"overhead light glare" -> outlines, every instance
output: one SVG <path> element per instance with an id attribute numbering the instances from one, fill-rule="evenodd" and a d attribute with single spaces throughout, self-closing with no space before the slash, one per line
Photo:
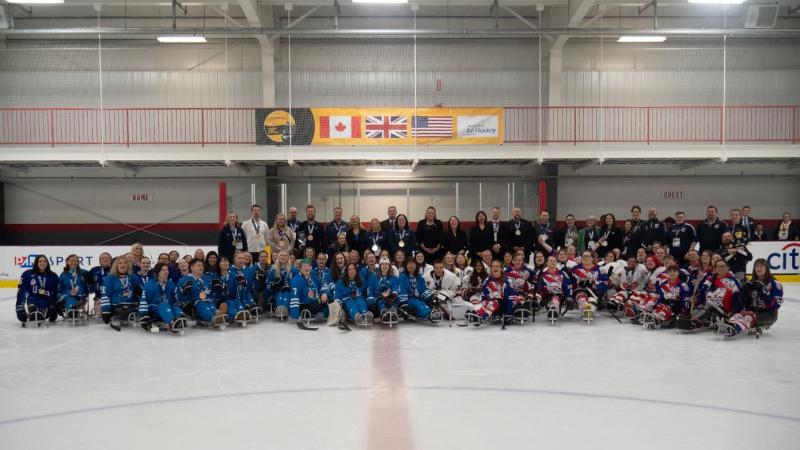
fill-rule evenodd
<path id="1" fill-rule="evenodd" d="M 163 35 L 156 38 L 161 43 L 207 43 L 205 36 L 187 35 Z"/>
<path id="2" fill-rule="evenodd" d="M 634 35 L 628 36 L 624 35 L 620 36 L 617 42 L 624 43 L 644 43 L 663 42 L 666 40 L 666 36 L 655 36 L 639 35 L 641 36 Z"/>

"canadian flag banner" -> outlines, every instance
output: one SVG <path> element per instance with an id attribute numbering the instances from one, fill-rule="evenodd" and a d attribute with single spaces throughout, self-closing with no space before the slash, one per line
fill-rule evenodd
<path id="1" fill-rule="evenodd" d="M 319 120 L 320 128 L 319 134 L 320 138 L 361 138 L 361 116 L 321 116 Z"/>

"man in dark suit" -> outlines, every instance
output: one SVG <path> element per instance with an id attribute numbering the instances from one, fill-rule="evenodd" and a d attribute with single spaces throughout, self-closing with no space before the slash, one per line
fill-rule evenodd
<path id="1" fill-rule="evenodd" d="M 381 222 L 381 229 L 388 237 L 388 233 L 396 227 L 397 209 L 395 206 L 389 206 L 387 211 L 388 217 L 387 219 Z"/>
<path id="2" fill-rule="evenodd" d="M 505 224 L 501 222 L 500 218 L 501 208 L 494 206 L 491 211 L 491 217 L 488 226 L 492 233 L 493 238 L 490 250 L 491 250 L 493 259 L 499 259 L 502 261 L 504 252 L 509 249 L 509 232 Z"/>
<path id="3" fill-rule="evenodd" d="M 533 244 L 534 228 L 530 222 L 521 217 L 521 209 L 515 206 L 512 211 L 513 216 L 511 220 L 506 223 L 506 227 L 509 233 L 509 251 L 513 252 L 522 251 L 525 253 L 525 259 L 526 261 L 533 248 Z"/>

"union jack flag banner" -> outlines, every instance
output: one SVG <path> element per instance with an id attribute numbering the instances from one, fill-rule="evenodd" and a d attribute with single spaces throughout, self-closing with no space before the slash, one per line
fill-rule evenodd
<path id="1" fill-rule="evenodd" d="M 404 139 L 408 136 L 407 127 L 408 121 L 407 116 L 366 116 L 365 129 L 365 134 L 366 138 L 379 139 Z"/>

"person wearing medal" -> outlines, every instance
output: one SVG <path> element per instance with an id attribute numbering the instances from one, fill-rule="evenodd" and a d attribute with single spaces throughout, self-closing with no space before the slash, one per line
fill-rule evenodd
<path id="1" fill-rule="evenodd" d="M 622 231 L 617 226 L 615 216 L 611 213 L 606 213 L 604 216 L 604 223 L 600 231 L 600 235 L 599 242 L 600 246 L 596 252 L 599 258 L 604 259 L 607 253 L 615 251 L 619 253 L 622 247 Z"/>
<path id="2" fill-rule="evenodd" d="M 228 271 L 228 310 L 227 312 L 229 321 L 240 320 L 248 321 L 252 318 L 251 313 L 256 306 L 252 296 L 253 288 L 249 282 L 246 273 L 245 257 L 248 252 L 237 252 L 235 259 L 235 264 L 230 267 Z M 265 257 L 262 261 L 267 262 Z"/>
<path id="3" fill-rule="evenodd" d="M 258 254 L 265 249 L 268 239 L 269 228 L 267 223 L 261 219 L 260 215 L 261 209 L 260 205 L 255 204 L 251 206 L 251 218 L 243 223 L 241 226 L 245 236 L 247 244 L 247 249 L 252 255 L 254 261 L 258 260 Z"/>
<path id="4" fill-rule="evenodd" d="M 382 230 L 380 222 L 377 218 L 372 218 L 370 222 L 370 231 L 366 234 L 366 238 L 363 240 L 361 249 L 364 254 L 366 250 L 370 250 L 377 256 L 383 248 L 388 247 L 386 240 L 386 235 Z"/>
<path id="5" fill-rule="evenodd" d="M 790 212 L 784 212 L 781 223 L 778 226 L 775 232 L 774 239 L 780 241 L 795 241 L 800 239 L 800 235 L 798 232 L 797 224 L 792 222 Z"/>
<path id="6" fill-rule="evenodd" d="M 399 214 L 397 217 L 397 222 L 395 228 L 389 232 L 387 244 L 391 254 L 395 256 L 398 251 L 402 251 L 407 257 L 416 245 L 416 235 L 409 225 L 408 220 L 405 214 Z"/>
<path id="7" fill-rule="evenodd" d="M 287 225 L 296 235 L 297 230 L 301 223 L 297 218 L 298 214 L 297 207 L 291 206 L 288 211 Z"/>
<path id="8" fill-rule="evenodd" d="M 508 247 L 510 234 L 505 225 L 500 219 L 501 211 L 499 207 L 496 206 L 492 208 L 490 222 L 487 224 L 491 234 L 491 240 L 489 249 L 492 253 L 493 259 L 498 259 L 502 260 L 504 254 Z"/>
<path id="9" fill-rule="evenodd" d="M 535 240 L 534 249 L 542 252 L 546 254 L 553 254 L 556 246 L 555 241 L 555 235 L 553 227 L 549 222 L 549 212 L 544 210 L 540 212 L 539 220 L 533 225 L 535 234 Z"/>
<path id="10" fill-rule="evenodd" d="M 78 256 L 73 253 L 66 258 L 66 265 L 62 273 L 59 278 L 59 297 L 60 309 L 67 313 L 68 319 L 71 310 L 80 310 L 86 301 L 89 292 L 88 283 L 91 282 L 91 274 L 80 267 Z M 143 260 L 147 260 L 146 256 Z"/>
<path id="11" fill-rule="evenodd" d="M 570 246 L 575 246 L 578 252 L 582 252 L 584 248 L 580 248 L 583 244 L 579 238 L 580 230 L 576 225 L 575 220 L 575 216 L 572 214 L 567 214 L 565 218 L 565 226 L 556 232 L 556 246 L 559 248 L 567 248 Z"/>
<path id="12" fill-rule="evenodd" d="M 527 260 L 533 249 L 534 229 L 532 224 L 522 217 L 521 209 L 515 206 L 512 211 L 512 219 L 505 225 L 510 232 L 509 243 L 509 251 L 515 253 L 521 251 L 524 253 L 524 258 Z"/>
<path id="13" fill-rule="evenodd" d="M 177 284 L 176 291 L 176 304 L 184 311 L 195 310 L 198 320 L 216 326 L 225 324 L 225 317 L 231 304 L 227 295 L 220 297 L 215 296 L 212 292 L 214 281 L 211 277 L 203 274 L 204 268 L 203 262 L 193 258 L 189 263 L 190 273 L 182 277 Z M 228 261 L 226 257 L 222 257 L 220 261 L 220 268 L 223 269 Z M 239 250 L 237 256 L 244 252 Z M 227 277 L 227 274 L 222 274 L 221 277 Z"/>
<path id="14" fill-rule="evenodd" d="M 343 212 L 341 207 L 337 206 L 333 210 L 334 219 L 325 226 L 325 245 L 329 246 L 337 241 L 337 236 L 340 234 L 346 234 L 349 230 L 349 225 L 343 221 L 342 216 Z"/>
<path id="15" fill-rule="evenodd" d="M 735 208 L 730 210 L 730 220 L 729 229 L 732 234 L 736 243 L 745 244 L 750 240 L 750 235 L 747 230 L 742 223 L 741 211 L 737 208 Z"/>
<path id="16" fill-rule="evenodd" d="M 286 224 L 286 219 L 284 213 L 277 213 L 276 216 L 273 228 L 269 231 L 269 242 L 273 255 L 277 252 L 284 251 L 293 252 L 295 239 L 295 233 Z"/>
<path id="17" fill-rule="evenodd" d="M 24 327 L 31 315 L 36 314 L 36 322 L 42 321 L 46 318 L 53 322 L 59 317 L 56 305 L 58 299 L 59 277 L 51 270 L 49 260 L 45 255 L 39 255 L 34 258 L 33 268 L 27 270 L 22 274 L 18 286 L 16 306 L 17 317 Z"/>
<path id="18" fill-rule="evenodd" d="M 596 251 L 599 247 L 598 242 L 600 235 L 595 223 L 596 219 L 594 215 L 589 215 L 586 221 L 586 225 L 579 234 L 579 239 L 582 247 L 586 250 Z"/>
<path id="19" fill-rule="evenodd" d="M 280 250 L 275 259 L 273 265 L 268 272 L 267 283 L 268 289 L 265 293 L 265 298 L 270 299 L 275 306 L 275 315 L 281 319 L 288 317 L 288 312 L 290 297 L 290 284 L 291 280 L 298 272 L 297 268 L 290 263 L 288 250 Z"/>
<path id="20" fill-rule="evenodd" d="M 293 276 L 290 283 L 291 291 L 291 295 L 289 305 L 289 315 L 290 319 L 295 321 L 300 319 L 302 310 L 308 310 L 313 317 L 321 313 L 324 317 L 328 317 L 329 310 L 328 303 L 329 295 L 328 286 L 324 285 L 318 277 L 313 276 L 312 271 L 312 260 L 304 258 L 300 260 L 300 264 L 299 273 Z"/>
<path id="21" fill-rule="evenodd" d="M 109 324 L 112 318 L 116 318 L 119 320 L 128 320 L 129 316 L 137 311 L 139 304 L 139 298 L 142 292 L 142 286 L 139 284 L 138 277 L 131 276 L 130 269 L 130 263 L 123 257 L 117 257 L 112 264 L 109 274 L 105 277 L 101 300 L 102 318 L 104 323 Z"/>
<path id="22" fill-rule="evenodd" d="M 350 319 L 356 324 L 364 326 L 370 326 L 373 322 L 373 313 L 368 311 L 368 307 L 366 301 L 368 287 L 358 274 L 358 267 L 351 263 L 346 265 L 345 271 L 335 285 L 335 301 L 342 305 Z"/>
<path id="23" fill-rule="evenodd" d="M 223 256 L 232 261 L 234 255 L 237 250 L 243 250 L 248 248 L 247 239 L 241 225 L 237 223 L 237 217 L 235 213 L 230 210 L 226 218 L 226 222 L 219 234 L 218 245 L 218 252 L 220 256 Z"/>
<path id="24" fill-rule="evenodd" d="M 741 208 L 741 218 L 740 223 L 746 232 L 746 236 L 748 240 L 752 240 L 755 229 L 756 221 L 750 216 L 751 206 L 746 205 Z"/>
<path id="25" fill-rule="evenodd" d="M 296 229 L 296 247 L 301 250 L 306 247 L 310 247 L 314 249 L 315 252 L 320 252 L 324 247 L 323 236 L 324 238 L 323 228 L 321 224 L 315 220 L 316 210 L 313 205 L 307 205 L 306 210 L 306 220 L 300 224 Z"/>
<path id="26" fill-rule="evenodd" d="M 97 316 L 100 312 L 100 305 L 101 291 L 103 284 L 103 280 L 104 278 L 110 270 L 112 263 L 112 258 L 111 254 L 107 252 L 103 252 L 98 256 L 99 265 L 91 268 L 89 271 L 93 279 L 89 283 L 89 290 L 94 293 L 94 309 L 93 313 Z"/>
<path id="27" fill-rule="evenodd" d="M 150 325 L 153 321 L 162 323 L 167 325 L 171 331 L 177 320 L 183 316 L 183 310 L 176 302 L 176 286 L 169 278 L 169 267 L 163 263 L 157 263 L 153 271 L 153 277 L 144 285 L 143 292 L 139 305 L 139 314 L 142 328 L 149 331 Z"/>
<path id="28" fill-rule="evenodd" d="M 460 222 L 459 218 L 455 216 L 451 216 L 447 222 L 442 237 L 442 244 L 445 254 L 449 253 L 453 255 L 466 252 L 468 247 L 468 239 L 466 234 L 460 226 Z"/>

